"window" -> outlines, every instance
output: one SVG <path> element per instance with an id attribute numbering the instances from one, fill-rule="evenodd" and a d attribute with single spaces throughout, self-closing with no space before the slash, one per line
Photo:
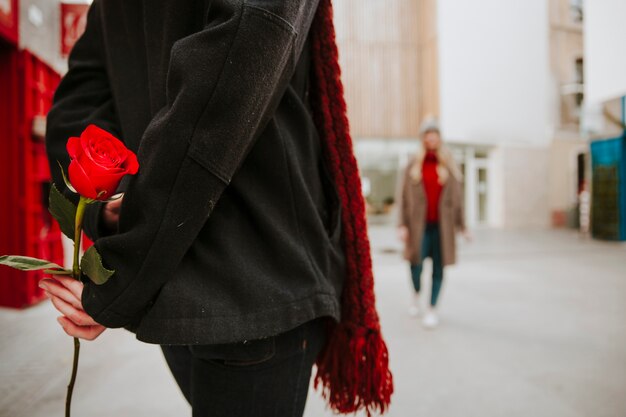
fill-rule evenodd
<path id="1" fill-rule="evenodd" d="M 583 98 L 584 98 L 582 90 L 582 86 L 584 85 L 584 71 L 583 58 L 577 58 L 575 62 L 575 83 L 581 86 L 581 89 L 577 92 L 575 96 L 576 102 L 578 109 L 582 104 Z"/>
<path id="2" fill-rule="evenodd" d="M 571 17 L 574 22 L 579 23 L 583 21 L 583 0 L 570 0 L 570 11 Z"/>

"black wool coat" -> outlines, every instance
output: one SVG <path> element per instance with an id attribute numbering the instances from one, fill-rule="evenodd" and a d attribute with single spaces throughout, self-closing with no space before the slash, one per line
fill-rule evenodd
<path id="1" fill-rule="evenodd" d="M 327 169 L 308 101 L 310 62 L 308 35 L 318 0 L 95 0 L 89 10 L 86 30 L 69 56 L 69 70 L 58 87 L 48 119 L 47 147 L 55 184 L 63 184 L 56 161 L 67 167 L 66 140 L 79 134 L 91 122 L 115 134 L 139 155 L 139 174 L 126 178 L 119 190 L 125 192 L 117 231 L 106 230 L 101 220 L 101 204 L 89 206 L 84 227 L 108 267 L 116 272 L 103 286 L 91 283 L 86 277 L 82 300 L 85 310 L 98 322 L 106 326 L 131 328 L 142 341 L 165 344 L 226 343 L 275 335 L 319 316 L 339 317 L 345 261 L 341 246 L 340 207 L 337 191 Z"/>

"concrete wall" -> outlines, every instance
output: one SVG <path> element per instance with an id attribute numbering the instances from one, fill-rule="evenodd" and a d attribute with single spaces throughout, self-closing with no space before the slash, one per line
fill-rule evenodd
<path id="1" fill-rule="evenodd" d="M 552 114 L 547 97 L 549 86 L 549 36 L 548 7 L 545 0 L 516 1 L 512 0 L 476 0 L 469 2 L 453 0 L 439 0 L 438 5 L 438 16 L 441 118 L 444 134 L 452 141 L 469 143 L 546 144 L 550 133 L 547 127 Z"/>
<path id="2" fill-rule="evenodd" d="M 61 23 L 60 20 L 60 2 L 57 0 L 20 0 L 20 48 L 27 49 L 32 52 L 58 72 L 65 73 L 67 69 L 67 64 L 66 59 L 62 58 L 60 54 Z"/>
<path id="3" fill-rule="evenodd" d="M 572 216 L 577 203 L 578 179 L 577 154 L 588 152 L 588 143 L 581 133 L 581 120 L 584 116 L 580 100 L 584 98 L 580 93 L 585 81 L 584 74 L 577 73 L 577 60 L 584 59 L 583 34 L 583 24 L 580 19 L 581 15 L 572 8 L 571 0 L 549 0 L 550 18 L 550 50 L 552 75 L 555 98 L 553 104 L 556 111 L 553 122 L 554 132 L 549 150 L 549 204 L 552 226 L 564 226 L 572 223 Z"/>
<path id="4" fill-rule="evenodd" d="M 585 69 L 587 81 L 585 86 L 587 99 L 592 103 L 603 102 L 626 94 L 626 54 L 623 53 L 626 36 L 626 26 L 623 21 L 626 14 L 626 2 L 622 0 L 594 0 L 585 2 Z"/>
<path id="5" fill-rule="evenodd" d="M 550 50 L 553 84 L 554 100 L 553 104 L 557 111 L 555 115 L 557 116 L 553 122 L 556 130 L 567 130 L 571 132 L 578 132 L 581 110 L 577 101 L 580 97 L 576 93 L 585 81 L 578 78 L 576 67 L 576 59 L 584 59 L 583 36 L 583 23 L 576 19 L 571 7 L 571 0 L 550 0 Z"/>
<path id="6" fill-rule="evenodd" d="M 502 176 L 501 214 L 504 228 L 541 228 L 548 227 L 550 223 L 549 208 L 549 153 L 545 147 L 526 147 L 504 146 L 497 150 Z"/>
<path id="7" fill-rule="evenodd" d="M 560 138 L 555 138 L 551 145 L 549 162 L 550 172 L 550 183 L 549 204 L 551 213 L 565 213 L 577 204 L 578 197 L 577 192 L 578 181 L 577 176 L 577 155 L 580 153 L 589 153 L 589 146 L 587 141 L 576 137 L 572 138 L 564 137 Z"/>

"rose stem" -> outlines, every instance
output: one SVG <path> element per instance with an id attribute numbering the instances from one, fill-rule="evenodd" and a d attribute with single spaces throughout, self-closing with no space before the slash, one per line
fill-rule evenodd
<path id="1" fill-rule="evenodd" d="M 65 417 L 70 417 L 70 411 L 71 405 L 72 395 L 77 373 L 79 356 L 80 348 L 80 342 L 78 338 L 74 337 L 74 351 L 72 373 L 71 378 L 68 387 L 66 399 Z"/>
<path id="2" fill-rule="evenodd" d="M 74 279 L 80 279 L 80 273 L 79 258 L 83 219 L 85 210 L 88 201 L 81 195 L 77 208 L 75 220 L 75 234 L 74 243 L 73 266 L 72 274 Z M 78 338 L 74 337 L 74 352 L 71 378 L 68 387 L 66 400 L 65 417 L 70 417 L 70 412 L 73 389 L 76 380 L 80 348 L 80 342 Z"/>
<path id="3" fill-rule="evenodd" d="M 80 272 L 79 257 L 81 236 L 82 230 L 82 226 L 84 215 L 85 209 L 87 205 L 87 200 L 81 196 L 78 204 L 76 213 L 75 222 L 74 254 L 73 255 L 73 274 L 72 274 L 75 279 L 80 279 Z"/>

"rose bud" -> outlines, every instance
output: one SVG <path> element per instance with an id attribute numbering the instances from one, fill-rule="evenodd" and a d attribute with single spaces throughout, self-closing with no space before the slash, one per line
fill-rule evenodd
<path id="1" fill-rule="evenodd" d="M 90 123 L 79 137 L 71 137 L 67 144 L 67 150 L 71 159 L 68 171 L 70 183 L 81 196 L 96 200 L 106 200 L 113 196 L 123 176 L 136 173 L 139 167 L 136 155 L 131 151 L 118 139 L 108 132 Z"/>

